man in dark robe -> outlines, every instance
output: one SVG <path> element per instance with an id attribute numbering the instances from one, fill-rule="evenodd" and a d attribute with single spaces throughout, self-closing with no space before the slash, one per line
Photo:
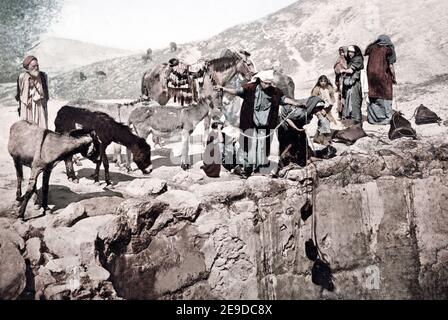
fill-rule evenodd
<path id="1" fill-rule="evenodd" d="M 243 176 L 246 177 L 264 167 L 269 167 L 270 163 L 268 159 L 270 152 L 270 148 L 271 138 L 276 128 L 278 121 L 279 106 L 287 104 L 297 106 L 301 106 L 298 102 L 285 96 L 282 91 L 274 85 L 274 75 L 273 70 L 260 71 L 255 75 L 253 81 L 244 85 L 240 89 L 226 88 L 216 85 L 216 89 L 225 91 L 230 94 L 237 95 L 243 99 L 240 116 L 240 126 L 241 134 L 240 145 L 243 151 Z"/>

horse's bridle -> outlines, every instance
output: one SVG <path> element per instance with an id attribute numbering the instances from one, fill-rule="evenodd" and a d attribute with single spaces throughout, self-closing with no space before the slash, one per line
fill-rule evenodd
<path id="1" fill-rule="evenodd" d="M 243 64 L 242 67 L 243 69 L 241 73 L 247 79 L 245 80 L 250 80 L 255 73 L 256 72 L 252 72 L 250 65 L 253 65 L 249 58 L 249 63 L 247 60 L 248 60 L 248 57 L 245 55 L 235 52 L 233 52 L 234 56 L 239 60 L 237 64 L 237 65 L 241 63 Z"/>
<path id="2" fill-rule="evenodd" d="M 255 73 L 254 71 L 253 73 L 247 60 L 248 58 L 244 55 L 237 52 L 232 52 L 237 62 L 235 66 L 237 70 L 237 73 L 239 73 L 243 75 L 246 79 L 246 80 L 250 80 Z M 213 74 L 209 69 L 209 65 L 208 61 L 205 62 L 204 71 L 204 75 L 207 75 L 211 81 L 212 85 L 214 86 L 218 85 L 218 82 L 215 78 Z M 218 98 L 221 102 L 221 106 L 222 104 L 222 99 L 223 101 L 224 94 L 222 90 L 217 91 Z M 239 72 L 240 67 L 239 69 L 238 65 L 242 62 L 242 72 Z"/>

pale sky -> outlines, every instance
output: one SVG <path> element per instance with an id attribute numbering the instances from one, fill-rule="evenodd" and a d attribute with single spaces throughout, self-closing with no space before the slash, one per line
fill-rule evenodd
<path id="1" fill-rule="evenodd" d="M 170 41 L 181 43 L 205 39 L 237 24 L 249 22 L 263 17 L 297 1 L 294 0 L 176 0 L 65 0 L 65 5 L 62 10 L 59 22 L 53 25 L 48 35 L 73 39 L 113 47 L 133 50 L 151 48 L 155 49 L 167 47 Z"/>

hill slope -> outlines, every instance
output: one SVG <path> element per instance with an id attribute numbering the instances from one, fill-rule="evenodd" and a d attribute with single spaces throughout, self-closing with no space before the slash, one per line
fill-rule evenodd
<path id="1" fill-rule="evenodd" d="M 132 54 L 132 51 L 107 47 L 75 40 L 55 37 L 50 37 L 38 43 L 30 52 L 32 54 L 38 57 L 41 68 L 50 74 L 57 74 L 64 73 L 70 70 L 108 59 L 115 58 Z"/>
<path id="2" fill-rule="evenodd" d="M 448 43 L 445 36 L 448 24 L 445 14 L 448 10 L 448 2 L 443 0 L 425 0 L 408 2 L 400 0 L 392 0 L 387 3 L 377 0 L 366 0 L 355 2 L 348 0 L 325 1 L 317 0 L 304 0 L 295 3 L 262 19 L 233 27 L 205 41 L 180 45 L 180 50 L 176 55 L 192 63 L 201 56 L 216 57 L 223 48 L 245 49 L 251 52 L 255 63 L 258 69 L 269 68 L 278 59 L 281 65 L 296 81 L 297 95 L 303 96 L 308 94 L 320 74 L 326 74 L 333 78 L 332 66 L 337 56 L 338 46 L 356 44 L 363 49 L 380 34 L 389 34 L 396 45 L 398 60 L 396 65 L 397 77 L 400 84 L 415 84 L 434 79 L 448 70 Z M 164 62 L 175 55 L 166 50 L 154 51 L 154 61 L 144 64 L 140 54 L 101 62 L 81 68 L 53 79 L 52 86 L 55 94 L 66 98 L 137 98 L 140 93 L 140 82 L 142 74 L 156 63 Z M 106 79 L 94 76 L 97 70 L 103 70 L 107 75 Z M 91 76 L 85 81 L 79 81 L 79 71 Z"/>

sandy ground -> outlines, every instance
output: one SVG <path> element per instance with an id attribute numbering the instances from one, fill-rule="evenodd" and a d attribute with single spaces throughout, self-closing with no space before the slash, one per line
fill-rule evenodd
<path id="1" fill-rule="evenodd" d="M 101 185 L 95 184 L 90 176 L 94 173 L 94 164 L 86 159 L 81 160 L 82 166 L 74 166 L 81 181 L 77 184 L 68 181 L 65 174 L 65 167 L 63 162 L 58 163 L 52 172 L 50 181 L 49 206 L 54 212 L 65 207 L 71 203 L 75 202 L 88 198 L 104 196 L 120 196 L 123 194 L 118 190 L 123 190 L 130 181 L 136 178 L 141 178 L 144 176 L 137 170 L 129 174 L 118 168 L 114 163 L 110 163 L 110 169 L 113 186 L 106 188 L 104 181 L 104 171 L 102 167 L 100 174 Z M 11 158 L 7 150 L 10 126 L 15 122 L 19 120 L 16 107 L 0 105 L 2 112 L 2 125 L 0 129 L 0 215 L 5 216 L 16 216 L 16 209 L 15 205 L 16 179 L 15 169 Z M 170 150 L 165 149 L 170 148 L 173 155 L 180 155 L 180 143 L 174 143 L 164 146 L 164 150 L 158 150 L 153 148 L 153 153 L 152 157 L 155 167 L 175 165 L 169 161 Z M 54 120 L 58 110 L 66 103 L 66 101 L 54 100 L 49 100 L 49 129 L 54 130 Z M 197 154 L 196 160 L 200 160 L 200 155 L 203 150 L 200 133 L 201 129 L 199 125 L 192 140 L 197 142 L 191 146 L 190 154 Z M 25 190 L 30 172 L 30 168 L 24 167 L 24 182 L 21 190 Z M 33 216 L 41 214 L 33 208 L 31 200 L 27 209 L 27 216 Z M 108 157 L 112 157 L 114 146 L 112 145 L 107 148 Z M 38 180 L 37 188 L 41 188 L 41 175 Z M 122 154 L 124 155 L 126 149 L 122 148 Z M 133 167 L 135 170 L 135 163 Z"/>

